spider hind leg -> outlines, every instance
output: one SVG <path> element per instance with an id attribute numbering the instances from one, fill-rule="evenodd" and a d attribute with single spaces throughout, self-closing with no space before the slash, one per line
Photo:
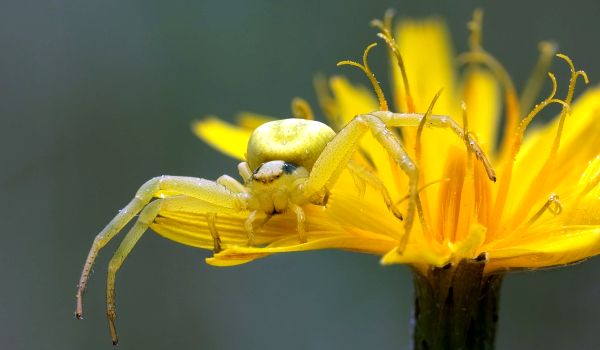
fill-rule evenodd
<path id="1" fill-rule="evenodd" d="M 140 238 L 154 220 L 160 211 L 164 199 L 157 199 L 146 206 L 140 213 L 138 219 L 132 228 L 128 232 L 110 260 L 108 269 L 106 290 L 107 314 L 110 332 L 113 344 L 116 345 L 118 341 L 118 337 L 115 324 L 116 315 L 115 298 L 115 283 L 116 275 L 122 264 Z"/>

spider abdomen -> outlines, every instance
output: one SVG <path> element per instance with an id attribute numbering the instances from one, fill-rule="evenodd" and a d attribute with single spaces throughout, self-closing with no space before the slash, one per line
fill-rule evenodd
<path id="1" fill-rule="evenodd" d="M 328 126 L 318 121 L 301 119 L 284 119 L 265 123 L 254 130 L 249 140 L 247 150 L 247 161 L 250 169 L 255 169 L 262 164 L 274 160 L 280 160 L 303 167 L 310 171 L 315 162 L 328 142 L 336 136 L 335 132 Z"/>

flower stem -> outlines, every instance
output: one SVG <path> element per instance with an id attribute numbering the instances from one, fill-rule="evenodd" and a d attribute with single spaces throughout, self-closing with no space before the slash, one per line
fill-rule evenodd
<path id="1" fill-rule="evenodd" d="M 413 274 L 415 287 L 415 306 L 413 318 L 413 338 L 415 350 L 453 350 L 458 349 L 481 350 L 489 350 L 494 349 L 494 341 L 498 318 L 498 305 L 502 274 L 487 275 L 483 273 L 487 258 L 484 253 L 475 259 L 465 259 L 454 265 L 428 269 L 426 277 L 422 272 L 414 270 Z"/>

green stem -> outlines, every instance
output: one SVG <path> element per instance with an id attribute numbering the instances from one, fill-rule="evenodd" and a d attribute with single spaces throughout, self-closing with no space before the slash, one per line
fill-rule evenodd
<path id="1" fill-rule="evenodd" d="M 494 341 L 498 318 L 498 306 L 502 275 L 487 275 L 483 273 L 487 258 L 484 253 L 475 259 L 466 259 L 461 261 L 456 265 L 450 265 L 440 268 L 432 268 L 428 270 L 426 276 L 415 270 L 413 272 L 415 288 L 415 306 L 413 324 L 413 338 L 415 350 L 454 350 L 458 349 L 473 350 L 494 350 Z"/>

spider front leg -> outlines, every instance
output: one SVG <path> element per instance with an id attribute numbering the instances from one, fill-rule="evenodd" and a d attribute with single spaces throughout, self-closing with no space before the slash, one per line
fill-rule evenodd
<path id="1" fill-rule="evenodd" d="M 485 169 L 489 179 L 495 182 L 496 178 L 495 172 L 490 162 L 476 140 L 462 127 L 453 119 L 449 116 L 439 115 L 431 115 L 427 117 L 426 124 L 431 126 L 450 129 L 454 133 L 464 142 L 467 149 L 474 154 L 477 159 L 480 160 Z M 384 121 L 386 125 L 395 127 L 414 126 L 419 126 L 425 115 L 414 113 L 395 113 L 388 111 L 377 111 L 370 114 Z"/>
<path id="2" fill-rule="evenodd" d="M 246 188 L 238 181 L 232 177 L 228 175 L 221 175 L 216 181 L 216 183 L 220 184 L 226 188 L 230 191 L 234 193 L 246 193 L 248 192 Z"/>
<path id="3" fill-rule="evenodd" d="M 296 215 L 297 227 L 297 231 L 300 243 L 306 243 L 307 241 L 307 237 L 305 223 L 306 225 L 306 219 L 304 211 L 301 206 L 295 204 L 291 202 L 289 202 L 289 206 L 295 214 Z"/>
<path id="4" fill-rule="evenodd" d="M 392 201 L 391 197 L 385 185 L 380 178 L 369 169 L 351 160 L 348 163 L 348 169 L 351 171 L 352 175 L 356 176 L 358 180 L 362 181 L 370 186 L 376 190 L 380 193 L 384 202 L 388 208 L 398 219 L 403 220 L 403 217 Z M 358 190 L 364 190 L 364 187 Z"/>
<path id="5" fill-rule="evenodd" d="M 242 162 L 238 164 L 238 171 L 244 182 L 244 183 L 248 183 L 250 180 L 252 175 L 252 171 L 249 166 L 247 162 Z"/>
<path id="6" fill-rule="evenodd" d="M 234 193 L 222 185 L 205 179 L 188 177 L 162 176 L 151 179 L 142 185 L 128 205 L 120 211 L 95 238 L 84 265 L 78 285 L 76 296 L 76 317 L 81 318 L 83 314 L 83 296 L 92 267 L 99 252 L 123 227 L 148 205 L 153 198 L 177 195 L 183 195 L 201 200 L 219 211 L 231 211 L 238 212 L 246 209 L 245 194 Z"/>
<path id="7" fill-rule="evenodd" d="M 240 182 L 236 180 L 232 177 L 228 175 L 223 175 L 216 180 L 217 183 L 222 185 L 233 193 L 239 194 L 248 192 L 246 188 Z M 215 254 L 221 252 L 221 242 L 220 237 L 215 224 L 216 218 L 216 213 L 212 213 L 207 216 L 209 230 L 213 238 L 214 243 L 214 247 L 213 251 Z M 250 243 L 250 233 L 248 233 L 249 241 Z M 246 162 L 240 164 L 240 168 Z"/>
<path id="8" fill-rule="evenodd" d="M 415 164 L 410 158 L 401 143 L 387 127 L 384 121 L 376 116 L 368 114 L 369 115 L 359 115 L 349 122 L 326 146 L 316 161 L 304 186 L 305 196 L 309 197 L 325 188 L 330 188 L 335 182 L 341 173 L 348 165 L 351 157 L 356 149 L 359 141 L 369 129 L 373 135 L 398 165 L 408 176 L 408 207 L 404 222 L 404 232 L 399 243 L 398 250 L 402 252 L 408 240 L 417 206 L 418 196 L 417 188 L 418 178 L 418 170 Z"/>

